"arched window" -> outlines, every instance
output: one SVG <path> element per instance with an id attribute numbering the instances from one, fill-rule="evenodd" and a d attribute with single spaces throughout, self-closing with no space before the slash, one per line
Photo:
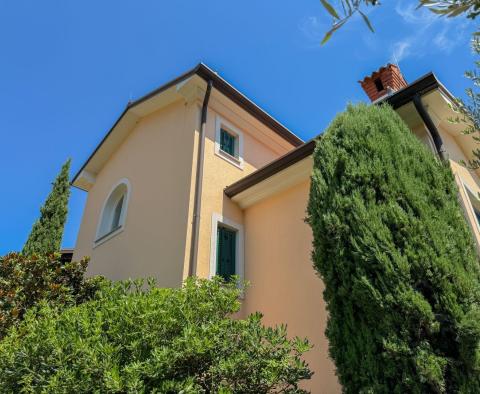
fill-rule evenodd
<path id="1" fill-rule="evenodd" d="M 110 235 L 112 235 L 118 231 L 124 226 L 130 189 L 128 180 L 123 179 L 115 186 L 109 195 L 104 205 L 101 216 L 97 232 L 96 243 L 108 239 Z"/>

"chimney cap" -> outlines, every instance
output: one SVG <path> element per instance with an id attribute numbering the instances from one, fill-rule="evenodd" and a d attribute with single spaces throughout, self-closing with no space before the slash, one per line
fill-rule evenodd
<path id="1" fill-rule="evenodd" d="M 363 80 L 358 81 L 360 84 L 368 82 L 370 80 L 374 80 L 380 77 L 380 76 L 383 72 L 387 70 L 392 71 L 392 68 L 395 68 L 398 73 L 403 76 L 398 65 L 390 63 L 388 63 L 384 66 L 381 66 L 378 70 L 374 71 L 370 76 L 366 76 Z"/>
<path id="2" fill-rule="evenodd" d="M 365 77 L 362 81 L 358 81 L 372 102 L 376 101 L 380 98 L 393 93 L 408 85 L 397 64 L 388 63 L 387 65 L 381 67 L 370 75 Z"/>

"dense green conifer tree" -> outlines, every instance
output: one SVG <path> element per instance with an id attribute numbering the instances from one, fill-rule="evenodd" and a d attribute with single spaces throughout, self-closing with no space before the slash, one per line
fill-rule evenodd
<path id="1" fill-rule="evenodd" d="M 61 171 L 53 183 L 52 190 L 40 211 L 40 217 L 34 224 L 30 234 L 22 250 L 22 254 L 27 255 L 52 253 L 60 250 L 62 237 L 67 216 L 68 206 L 68 202 L 70 194 L 69 172 L 70 166 L 70 158 L 62 167 Z"/>
<path id="2" fill-rule="evenodd" d="M 318 142 L 315 152 L 308 215 L 314 238 L 313 259 L 315 267 L 325 284 L 324 296 L 329 314 L 326 333 L 330 344 L 330 353 L 336 365 L 337 373 L 346 393 L 480 393 L 480 313 L 479 262 L 471 235 L 457 199 L 457 190 L 449 165 L 441 162 L 417 140 L 393 109 L 387 106 L 350 106 L 335 119 Z"/>

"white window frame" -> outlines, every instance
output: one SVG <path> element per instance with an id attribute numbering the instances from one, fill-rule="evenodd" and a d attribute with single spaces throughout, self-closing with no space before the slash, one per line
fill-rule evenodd
<path id="1" fill-rule="evenodd" d="M 244 141 L 243 132 L 220 116 L 217 114 L 215 124 L 215 155 L 216 155 L 237 167 L 243 170 L 244 166 L 243 149 L 244 145 Z M 221 134 L 221 129 L 223 129 L 235 137 L 235 146 L 236 154 L 234 157 L 220 148 Z"/>
<path id="2" fill-rule="evenodd" d="M 467 198 L 469 206 L 469 208 L 474 219 L 478 230 L 480 231 L 480 224 L 475 213 L 475 209 L 472 202 L 471 197 L 471 196 L 477 200 L 480 204 L 480 199 L 475 196 L 479 194 L 477 193 L 476 193 L 472 190 L 470 186 L 466 184 L 462 179 L 461 183 L 464 189 L 465 194 Z"/>
<path id="3" fill-rule="evenodd" d="M 244 279 L 244 230 L 243 225 L 237 223 L 225 217 L 218 213 L 212 213 L 212 220 L 211 246 L 210 257 L 210 266 L 209 279 L 213 278 L 216 274 L 217 258 L 218 227 L 220 226 L 236 231 L 235 260 L 235 274 L 239 276 L 241 283 Z"/>
<path id="4" fill-rule="evenodd" d="M 94 243 L 94 248 L 106 242 L 120 233 L 124 231 L 127 214 L 131 192 L 131 186 L 129 180 L 126 178 L 122 178 L 113 185 L 104 201 L 100 215 L 98 220 Z M 103 220 L 105 214 L 105 210 L 110 199 L 112 195 L 120 185 L 126 185 L 126 192 L 124 196 L 124 200 L 119 222 L 119 225 L 117 229 L 108 233 L 104 234 L 100 234 Z"/>

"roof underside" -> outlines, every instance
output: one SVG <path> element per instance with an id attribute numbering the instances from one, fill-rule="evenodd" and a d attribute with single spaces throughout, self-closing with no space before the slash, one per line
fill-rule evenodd
<path id="1" fill-rule="evenodd" d="M 212 80 L 214 89 L 225 95 L 229 99 L 292 145 L 296 147 L 302 145 L 303 141 L 287 128 L 241 93 L 211 69 L 202 63 L 196 66 L 196 67 L 137 100 L 128 104 L 124 111 L 87 160 L 73 178 L 72 185 L 85 189 L 77 180 L 84 170 L 91 168 L 97 172 L 100 168 L 102 163 L 96 163 L 95 159 L 101 150 L 108 157 L 116 147 L 118 143 L 112 139 L 112 134 L 124 135 L 126 136 L 131 128 L 135 125 L 139 118 L 153 109 L 157 108 L 169 99 L 165 97 L 172 93 L 173 88 L 195 75 L 206 81 Z"/>

